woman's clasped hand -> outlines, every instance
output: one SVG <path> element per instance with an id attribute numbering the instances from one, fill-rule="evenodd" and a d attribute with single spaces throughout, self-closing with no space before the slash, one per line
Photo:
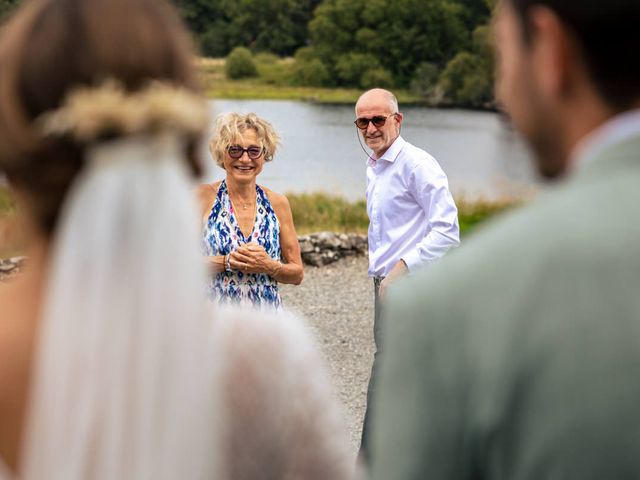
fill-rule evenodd
<path id="1" fill-rule="evenodd" d="M 230 254 L 230 266 L 246 274 L 266 272 L 272 277 L 276 277 L 282 266 L 280 262 L 275 260 L 268 255 L 264 247 L 256 242 L 251 242 L 241 246 Z"/>

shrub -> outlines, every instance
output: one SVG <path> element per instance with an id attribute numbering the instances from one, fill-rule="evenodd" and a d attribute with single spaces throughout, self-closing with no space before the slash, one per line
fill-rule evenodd
<path id="1" fill-rule="evenodd" d="M 327 86 L 331 85 L 332 81 L 328 68 L 317 58 L 306 61 L 296 60 L 292 68 L 292 80 L 296 85 L 318 87 Z"/>
<path id="2" fill-rule="evenodd" d="M 456 55 L 447 65 L 440 77 L 439 83 L 446 97 L 455 103 L 476 106 L 481 106 L 491 100 L 492 96 L 492 79 L 489 65 L 479 55 L 468 52 L 461 52 Z"/>
<path id="3" fill-rule="evenodd" d="M 254 77 L 258 75 L 257 68 L 250 51 L 244 47 L 235 47 L 226 58 L 225 67 L 226 76 L 230 79 L 239 79 L 243 78 Z"/>
<path id="4" fill-rule="evenodd" d="M 278 56 L 272 53 L 268 52 L 259 52 L 254 56 L 254 60 L 256 64 L 261 65 L 272 65 L 277 64 L 280 60 Z"/>
<path id="5" fill-rule="evenodd" d="M 394 80 L 392 74 L 386 69 L 380 67 L 368 70 L 362 75 L 359 86 L 364 89 L 379 88 L 392 88 L 394 85 Z"/>
<path id="6" fill-rule="evenodd" d="M 336 63 L 336 72 L 339 79 L 345 84 L 351 86 L 359 86 L 365 72 L 376 69 L 380 66 L 378 59 L 374 56 L 370 54 L 354 53 L 352 52 L 339 57 Z"/>
<path id="7" fill-rule="evenodd" d="M 414 73 L 410 86 L 411 92 L 423 98 L 428 98 L 432 96 L 438 83 L 439 70 L 436 64 L 428 62 L 424 62 L 419 64 Z"/>
<path id="8" fill-rule="evenodd" d="M 294 57 L 296 62 L 306 62 L 311 61 L 315 59 L 319 59 L 318 55 L 314 48 L 309 46 L 305 47 L 300 47 L 295 53 Z"/>
<path id="9" fill-rule="evenodd" d="M 280 62 L 272 64 L 264 63 L 259 63 L 257 66 L 260 79 L 266 84 L 282 86 L 289 86 L 295 83 L 293 79 L 293 72 L 295 65 L 291 62 L 278 61 Z"/>

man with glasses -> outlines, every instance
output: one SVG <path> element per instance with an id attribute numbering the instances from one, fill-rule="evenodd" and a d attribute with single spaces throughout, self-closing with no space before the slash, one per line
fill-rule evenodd
<path id="1" fill-rule="evenodd" d="M 374 358 L 368 392 L 368 403 L 362 432 L 361 456 L 365 462 L 369 460 L 368 441 L 370 434 L 370 423 L 371 400 L 374 389 L 377 359 L 381 351 L 381 302 L 389 285 L 398 278 L 424 264 L 430 263 L 442 256 L 451 248 L 459 244 L 459 231 L 456 206 L 449 190 L 447 178 L 436 160 L 426 152 L 404 140 L 399 134 L 404 115 L 398 111 L 397 99 L 391 92 L 381 89 L 373 89 L 362 94 L 355 106 L 356 118 L 355 123 L 365 143 L 373 151 L 367 162 L 367 186 L 366 190 L 367 210 L 370 221 L 368 234 L 369 250 L 369 275 L 374 281 L 375 308 L 374 321 L 374 336 L 377 350 Z"/>

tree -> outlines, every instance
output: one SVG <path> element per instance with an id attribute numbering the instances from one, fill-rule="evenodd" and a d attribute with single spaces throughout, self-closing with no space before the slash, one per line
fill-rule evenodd
<path id="1" fill-rule="evenodd" d="M 446 68 L 442 73 L 439 80 L 439 84 L 443 91 L 446 98 L 457 104 L 481 107 L 493 103 L 494 64 L 492 50 L 490 46 L 490 28 L 485 25 L 477 28 L 473 35 L 473 43 L 471 51 L 460 52 L 448 63 Z"/>
<path id="2" fill-rule="evenodd" d="M 376 58 L 379 66 L 393 73 L 394 83 L 398 86 L 408 86 L 417 65 L 428 61 L 442 66 L 459 51 L 472 42 L 464 21 L 466 12 L 460 4 L 453 0 L 396 0 L 392 3 L 385 0 L 325 0 L 316 10 L 313 20 L 309 24 L 311 44 L 324 64 L 332 70 L 342 84 L 355 86 L 359 83 L 340 74 L 343 69 L 340 59 L 349 54 L 368 55 Z M 369 67 L 376 68 L 377 64 Z"/>
<path id="3" fill-rule="evenodd" d="M 440 71 L 436 64 L 428 62 L 422 62 L 416 69 L 414 73 L 414 77 L 411 82 L 410 87 L 413 93 L 425 99 L 429 99 L 434 95 L 437 84 Z"/>
<path id="4" fill-rule="evenodd" d="M 308 37 L 307 25 L 320 0 L 173 0 L 187 24 L 198 39 L 204 54 L 214 56 L 224 56 L 237 46 L 245 46 L 255 52 L 266 51 L 281 55 L 291 55 L 298 48 L 306 44 Z"/>

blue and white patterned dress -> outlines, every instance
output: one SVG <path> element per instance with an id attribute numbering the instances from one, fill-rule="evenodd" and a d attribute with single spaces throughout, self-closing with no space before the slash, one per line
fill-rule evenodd
<path id="1" fill-rule="evenodd" d="M 263 246 L 269 256 L 279 262 L 281 258 L 280 235 L 280 224 L 264 190 L 256 184 L 256 215 L 252 233 L 246 238 L 240 228 L 230 199 L 226 183 L 223 179 L 220 185 L 214 203 L 203 230 L 203 246 L 204 254 L 209 256 L 226 255 L 236 250 L 245 243 L 255 242 Z M 236 270 L 229 272 L 224 271 L 213 275 L 207 287 L 208 298 L 221 304 L 250 305 L 259 308 L 271 308 L 278 309 L 283 307 L 276 280 L 266 273 L 254 274 L 245 274 Z"/>

